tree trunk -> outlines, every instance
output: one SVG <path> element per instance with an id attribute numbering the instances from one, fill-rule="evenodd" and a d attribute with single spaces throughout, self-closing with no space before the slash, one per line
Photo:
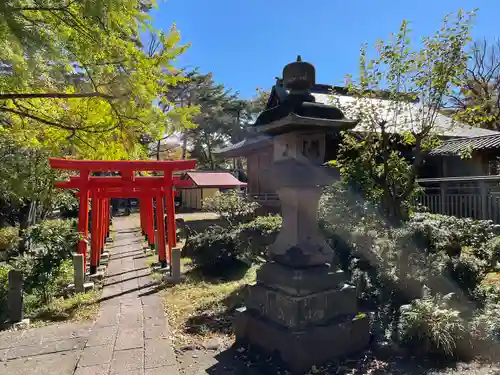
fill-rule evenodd
<path id="1" fill-rule="evenodd" d="M 186 159 L 187 153 L 187 132 L 185 131 L 183 136 L 182 151 L 181 159 L 184 160 Z"/>
<path id="2" fill-rule="evenodd" d="M 210 165 L 210 169 L 213 170 L 215 169 L 215 162 L 213 157 L 211 148 L 211 144 L 207 136 L 206 140 L 208 156 L 209 161 Z"/>

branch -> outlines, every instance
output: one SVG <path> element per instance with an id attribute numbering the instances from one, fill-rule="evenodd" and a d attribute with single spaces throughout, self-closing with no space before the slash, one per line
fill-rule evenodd
<path id="1" fill-rule="evenodd" d="M 116 97 L 109 95 L 97 92 L 91 93 L 76 93 L 72 94 L 64 93 L 18 93 L 0 94 L 0 100 L 19 99 L 47 98 L 80 98 L 99 97 L 105 99 L 115 99 Z"/>
<path id="2" fill-rule="evenodd" d="M 11 108 L 0 106 L 0 112 L 2 111 L 14 114 L 20 116 L 21 118 L 26 117 L 50 126 L 56 127 L 62 129 L 70 131 L 76 131 L 76 130 L 84 132 L 98 134 L 107 132 L 112 130 L 117 127 L 113 127 L 99 131 L 92 130 L 88 130 L 84 128 L 77 128 L 62 124 L 48 120 L 42 118 L 25 112 L 19 111 Z"/>
<path id="3" fill-rule="evenodd" d="M 26 7 L 16 8 L 12 8 L 12 11 L 57 11 L 65 11 L 69 5 L 68 6 L 62 7 Z"/>

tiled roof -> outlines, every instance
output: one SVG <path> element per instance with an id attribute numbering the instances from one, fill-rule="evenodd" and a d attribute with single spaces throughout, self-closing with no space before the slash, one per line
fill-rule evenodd
<path id="1" fill-rule="evenodd" d="M 328 93 L 322 92 L 318 93 L 312 92 L 312 94 L 318 103 L 334 105 L 339 107 L 348 119 L 354 116 L 349 114 L 349 108 L 356 104 L 355 101 L 366 100 L 366 105 L 377 109 L 377 117 L 388 121 L 387 132 L 392 133 L 399 133 L 410 130 L 419 130 L 419 122 L 415 120 L 419 115 L 422 108 L 420 103 L 402 102 L 399 104 L 392 100 L 375 98 L 360 99 L 349 95 L 333 95 Z M 456 122 L 444 115 L 437 113 L 434 133 L 443 137 L 450 138 L 464 138 L 500 135 L 500 132 L 474 127 L 461 123 Z M 214 154 L 220 154 L 227 157 L 240 156 L 242 152 L 247 152 L 263 145 L 272 138 L 262 134 L 261 135 L 250 137 L 240 142 L 221 149 L 214 150 Z M 366 122 L 360 121 L 353 131 L 361 133 L 367 130 L 367 126 Z M 398 116 L 398 123 L 391 122 L 391 117 L 394 117 L 395 107 L 401 105 L 397 108 Z"/>
<path id="2" fill-rule="evenodd" d="M 270 140 L 272 137 L 265 135 L 258 135 L 256 136 L 249 137 L 239 142 L 220 149 L 216 149 L 212 152 L 215 154 L 224 153 L 226 156 L 231 157 L 231 152 L 238 149 L 238 152 L 245 150 L 251 150 L 254 148 L 262 146 L 265 142 Z"/>
<path id="3" fill-rule="evenodd" d="M 466 138 L 450 140 L 442 142 L 440 146 L 437 147 L 430 151 L 429 155 L 458 155 L 465 151 L 471 151 L 489 149 L 495 149 L 500 148 L 500 133 L 496 134 L 478 137 Z"/>
<path id="4" fill-rule="evenodd" d="M 360 103 L 369 107 L 376 108 L 377 112 L 377 119 L 386 120 L 388 124 L 387 131 L 391 133 L 398 133 L 411 130 L 419 131 L 420 122 L 415 120 L 421 115 L 422 105 L 418 103 L 404 102 L 397 102 L 387 99 L 370 98 L 362 99 L 346 95 L 333 95 L 321 93 L 312 93 L 317 102 L 337 106 L 342 110 L 347 118 L 355 117 L 349 115 L 349 106 L 357 105 L 355 101 L 365 100 L 367 103 Z M 473 137 L 488 135 L 500 134 L 499 132 L 470 126 L 462 123 L 459 123 L 444 115 L 437 113 L 434 131 L 437 135 L 454 138 Z M 367 125 L 361 120 L 353 130 L 361 133 L 365 130 Z M 391 121 L 397 111 L 398 124 Z"/>
<path id="5" fill-rule="evenodd" d="M 196 186 L 201 187 L 218 187 L 223 188 L 242 187 L 248 185 L 245 183 L 240 181 L 231 174 L 227 172 L 203 172 L 187 172 L 186 175 L 191 179 L 192 179 Z"/>

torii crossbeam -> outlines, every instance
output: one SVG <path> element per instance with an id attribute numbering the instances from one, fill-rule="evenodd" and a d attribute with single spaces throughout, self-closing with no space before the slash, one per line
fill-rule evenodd
<path id="1" fill-rule="evenodd" d="M 192 186 L 192 181 L 172 176 L 172 172 L 192 169 L 196 167 L 196 160 L 164 161 L 112 161 L 78 160 L 49 158 L 51 168 L 63 170 L 79 171 L 79 175 L 70 177 L 70 181 L 57 181 L 56 188 L 79 189 L 79 209 L 78 230 L 83 235 L 77 250 L 83 255 L 86 269 L 89 198 L 91 199 L 92 213 L 90 273 L 95 273 L 100 261 L 100 256 L 104 249 L 105 240 L 109 234 L 109 198 L 138 198 L 140 206 L 141 227 L 151 247 L 157 247 L 159 260 L 162 266 L 166 266 L 171 259 L 172 248 L 176 246 L 176 236 L 174 194 L 173 188 L 186 187 Z M 150 171 L 163 172 L 163 176 L 135 176 L 136 171 Z M 92 176 L 92 172 L 119 172 L 121 176 Z M 168 259 L 164 217 L 164 203 L 166 207 L 168 244 Z M 155 240 L 154 220 L 156 221 L 158 244 Z M 156 199 L 156 216 L 154 218 L 153 199 Z"/>

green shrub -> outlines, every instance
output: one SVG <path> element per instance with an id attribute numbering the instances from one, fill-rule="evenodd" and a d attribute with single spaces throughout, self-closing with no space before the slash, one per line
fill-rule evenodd
<path id="1" fill-rule="evenodd" d="M 35 291 L 39 291 L 44 302 L 50 301 L 56 292 L 56 282 L 58 278 L 65 269 L 61 267 L 66 260 L 72 259 L 72 253 L 76 250 L 76 246 L 80 238 L 80 234 L 76 229 L 74 220 L 47 220 L 30 228 L 27 235 L 32 244 L 33 250 L 30 254 L 26 254 L 17 258 L 14 266 L 23 272 L 25 289 L 26 293 L 31 293 Z"/>
<path id="2" fill-rule="evenodd" d="M 183 255 L 192 259 L 194 265 L 205 268 L 211 268 L 233 262 L 243 255 L 245 248 L 241 246 L 239 235 L 239 230 L 233 230 L 217 226 L 210 226 L 207 230 L 192 237 L 183 249 L 184 253 Z"/>
<path id="3" fill-rule="evenodd" d="M 15 227 L 6 227 L 4 228 L 0 228 L 0 260 L 8 258 L 11 251 L 16 249 L 18 245 L 20 240 L 19 235 L 19 228 Z"/>
<path id="4" fill-rule="evenodd" d="M 475 256 L 467 254 L 463 254 L 458 258 L 451 258 L 447 263 L 447 269 L 451 279 L 457 282 L 461 289 L 471 295 L 483 278 L 484 276 L 485 263 Z"/>
<path id="5" fill-rule="evenodd" d="M 5 317 L 7 305 L 8 285 L 8 274 L 11 269 L 11 267 L 7 265 L 0 265 L 0 321 L 2 321 Z"/>
<path id="6" fill-rule="evenodd" d="M 411 302 L 411 304 L 405 305 L 400 308 L 401 314 L 398 327 L 400 342 L 405 345 L 424 355 L 429 354 L 435 354 L 447 356 L 457 356 L 457 347 L 465 335 L 465 326 L 458 310 L 450 308 L 447 304 L 452 295 L 447 295 L 443 297 L 439 296 L 432 297 L 428 296 L 421 299 L 417 299 Z"/>
<path id="7" fill-rule="evenodd" d="M 493 270 L 497 267 L 500 260 L 500 236 L 496 236 L 491 238 L 485 243 L 480 247 L 474 250 L 474 255 L 488 263 L 489 270 Z"/>
<path id="8" fill-rule="evenodd" d="M 470 246 L 475 248 L 479 248 L 496 235 L 499 231 L 500 227 L 491 221 L 481 220 L 475 220 L 467 218 L 459 218 L 452 216 L 441 215 L 425 213 L 415 213 L 407 225 L 415 234 L 416 243 L 421 246 L 429 250 L 443 251 L 452 256 L 459 255 L 460 249 L 465 246 Z"/>
<path id="9" fill-rule="evenodd" d="M 472 319 L 470 325 L 470 331 L 473 341 L 481 349 L 482 349 L 488 346 L 498 348 L 498 342 L 500 339 L 500 304 L 494 303 L 486 305 L 484 309 L 480 310 Z M 482 346 L 481 343 L 487 344 Z"/>
<path id="10" fill-rule="evenodd" d="M 74 279 L 74 272 L 73 263 L 72 259 L 68 259 L 63 261 L 59 267 L 57 274 L 57 276 L 54 281 L 55 293 L 60 294 L 65 291 L 69 284 L 73 283 Z"/>
<path id="11" fill-rule="evenodd" d="M 278 215 L 269 215 L 265 216 L 258 216 L 253 220 L 249 222 L 241 224 L 240 227 L 243 230 L 253 231 L 257 234 L 276 234 L 280 231 L 282 224 L 282 217 Z"/>
<path id="12" fill-rule="evenodd" d="M 268 215 L 270 216 L 260 216 L 249 222 L 228 228 L 224 228 L 214 224 L 204 231 L 190 237 L 183 249 L 183 256 L 191 258 L 195 265 L 208 268 L 238 260 L 242 260 L 248 263 L 255 262 L 257 258 L 265 256 L 268 246 L 272 244 L 281 227 L 282 218 L 279 216 Z"/>
<path id="13" fill-rule="evenodd" d="M 266 216 L 259 216 L 249 222 L 241 224 L 238 228 L 240 241 L 240 245 L 243 246 L 242 252 L 245 252 L 247 261 L 253 262 L 258 258 L 265 258 L 266 256 L 268 247 L 275 242 L 276 237 L 281 229 L 282 221 L 281 216 L 275 215 L 270 215 Z"/>
<path id="14" fill-rule="evenodd" d="M 492 273 L 488 273 L 480 283 L 477 289 L 476 294 L 479 300 L 487 304 L 500 304 L 500 273 L 494 272 Z"/>
<path id="15" fill-rule="evenodd" d="M 235 190 L 231 190 L 225 193 L 217 192 L 214 196 L 205 198 L 202 205 L 205 211 L 214 212 L 228 221 L 230 225 L 234 226 L 240 221 L 245 221 L 253 216 L 259 207 L 258 203 L 249 200 L 245 197 L 239 194 Z"/>

